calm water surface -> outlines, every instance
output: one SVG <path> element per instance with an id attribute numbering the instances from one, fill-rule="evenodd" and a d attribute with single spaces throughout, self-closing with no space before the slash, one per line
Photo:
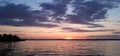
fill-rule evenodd
<path id="1" fill-rule="evenodd" d="M 40 41 L 23 41 L 19 42 L 5 43 L 1 43 L 0 41 L 0 56 L 120 56 L 120 41 L 74 41 L 70 40 L 72 41 L 64 40 L 42 40 Z"/>

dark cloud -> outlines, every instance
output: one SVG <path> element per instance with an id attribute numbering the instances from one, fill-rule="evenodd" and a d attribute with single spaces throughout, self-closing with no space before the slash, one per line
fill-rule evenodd
<path id="1" fill-rule="evenodd" d="M 104 27 L 104 26 L 97 24 L 92 23 L 95 21 L 101 20 L 99 19 L 104 19 L 106 16 L 108 10 L 111 9 L 115 8 L 117 7 L 119 2 L 120 2 L 119 0 L 98 0 L 100 1 L 96 0 L 53 0 L 53 2 L 42 3 L 39 5 L 37 5 L 41 7 L 41 10 L 31 10 L 33 9 L 29 6 L 23 4 L 19 4 L 17 5 L 12 3 L 8 3 L 8 4 L 4 6 L 0 6 L 0 25 L 5 25 L 22 26 L 33 26 L 50 27 L 54 27 L 58 25 L 44 24 L 40 23 L 42 22 L 59 22 L 63 21 L 65 22 L 72 23 L 83 24 L 90 25 L 90 28 L 100 27 Z M 69 7 L 68 6 L 68 5 L 72 7 L 71 8 Z M 72 10 L 73 11 L 68 11 L 68 10 Z M 69 13 L 66 12 L 71 12 L 71 14 Z M 50 18 L 51 16 L 51 20 Z"/>
<path id="2" fill-rule="evenodd" d="M 65 17 L 65 20 L 64 21 L 71 23 L 84 24 L 90 25 L 94 25 L 95 27 L 99 26 L 97 27 L 103 27 L 102 25 L 98 25 L 90 24 L 90 22 L 92 22 L 97 21 L 101 19 L 105 19 L 106 17 L 106 15 L 109 9 L 117 8 L 119 3 L 120 3 L 120 1 L 118 0 L 98 0 L 100 1 L 96 0 L 59 0 L 57 1 L 55 0 L 51 3 L 42 3 L 40 6 L 43 10 L 50 11 L 54 14 L 52 14 L 50 15 L 54 18 L 51 19 L 57 19 L 55 20 L 61 21 L 61 20 L 63 21 L 64 18 L 62 17 Z M 70 14 L 66 13 L 68 9 L 72 9 L 71 8 L 67 8 L 67 5 L 71 5 L 71 6 L 73 9 L 71 13 L 73 14 Z"/>
<path id="3" fill-rule="evenodd" d="M 21 26 L 35 26 L 50 27 L 54 27 L 58 25 L 45 24 L 37 23 L 40 22 L 49 21 L 47 20 L 47 16 L 49 16 L 47 12 L 36 10 L 32 10 L 29 6 L 22 4 L 17 4 L 19 5 L 11 4 L 11 3 L 4 6 L 1 6 L 0 9 L 0 25 L 6 25 Z"/>
<path id="4" fill-rule="evenodd" d="M 67 5 L 72 1 L 70 0 L 53 0 L 53 2 L 51 3 L 44 3 L 40 4 L 40 6 L 42 9 L 42 11 L 48 11 L 49 12 L 51 16 L 54 21 L 55 22 L 59 22 L 64 20 L 64 18 L 61 18 L 65 16 L 67 9 Z"/>
<path id="5" fill-rule="evenodd" d="M 52 15 L 57 17 L 58 16 L 64 16 L 62 15 L 66 14 L 67 8 L 67 4 L 72 0 L 55 0 L 51 3 L 43 3 L 39 6 L 42 7 L 42 10 L 47 10 L 52 11 L 53 14 Z"/>
<path id="6" fill-rule="evenodd" d="M 116 0 L 99 0 L 101 1 L 95 0 L 74 0 L 72 3 L 73 8 L 74 6 L 74 10 L 72 12 L 76 14 L 72 15 L 67 15 L 68 19 L 66 19 L 71 21 L 69 22 L 76 23 L 81 23 L 85 24 L 92 21 L 92 22 L 96 20 L 103 19 L 106 17 L 106 14 L 108 10 L 113 8 L 117 7 L 117 6 L 120 1 Z"/>
<path id="7" fill-rule="evenodd" d="M 88 28 L 94 28 L 101 27 L 105 27 L 103 25 L 92 23 L 86 23 L 88 26 Z"/>
<path id="8" fill-rule="evenodd" d="M 94 36 L 89 36 L 89 38 L 98 39 L 120 39 L 120 35 L 92 35 Z"/>
<path id="9" fill-rule="evenodd" d="M 62 28 L 62 30 L 66 30 L 72 32 L 103 32 L 110 31 L 114 31 L 112 29 L 104 30 L 89 30 L 81 29 L 69 28 Z"/>
<path id="10" fill-rule="evenodd" d="M 115 34 L 120 34 L 120 30 L 119 32 L 112 32 Z"/>
<path id="11" fill-rule="evenodd" d="M 9 4 L 4 7 L 0 7 L 0 18 L 2 19 L 15 18 L 26 18 L 30 16 L 31 16 L 30 13 L 29 8 L 31 7 L 27 6 L 26 6 L 22 4 L 18 5 L 13 4 Z"/>

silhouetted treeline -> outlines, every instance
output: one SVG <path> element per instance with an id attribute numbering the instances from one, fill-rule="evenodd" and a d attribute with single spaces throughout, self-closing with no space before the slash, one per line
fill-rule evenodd
<path id="1" fill-rule="evenodd" d="M 20 39 L 17 35 L 7 34 L 0 34 L 0 42 L 7 42 L 18 41 L 22 41 L 22 39 Z"/>

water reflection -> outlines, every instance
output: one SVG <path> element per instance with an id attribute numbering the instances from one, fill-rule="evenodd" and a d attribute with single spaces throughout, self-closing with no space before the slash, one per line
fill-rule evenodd
<path id="1" fill-rule="evenodd" d="M 61 40 L 57 41 L 53 41 L 52 40 L 48 41 L 25 41 L 13 43 L 0 43 L 0 56 L 113 56 L 113 55 L 115 56 L 120 55 L 118 52 L 120 51 L 115 52 L 115 50 L 118 50 L 113 48 L 116 48 L 114 47 L 112 46 L 114 44 L 115 45 L 116 41 L 115 44 L 114 42 L 106 41 L 59 41 Z M 111 45 L 112 47 L 112 50 L 110 49 L 111 47 Z M 114 52 L 108 52 L 111 51 L 113 51 L 114 50 Z M 112 44 L 112 45 L 111 44 L 108 43 L 114 43 Z M 118 41 L 117 43 L 119 43 Z"/>
<path id="2" fill-rule="evenodd" d="M 0 56 L 11 56 L 12 55 L 11 52 L 14 51 L 15 45 L 14 47 L 14 43 L 0 43 Z"/>

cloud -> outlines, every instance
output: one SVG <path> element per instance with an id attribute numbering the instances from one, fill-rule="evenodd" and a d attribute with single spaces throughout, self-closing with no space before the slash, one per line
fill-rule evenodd
<path id="1" fill-rule="evenodd" d="M 89 36 L 90 38 L 99 39 L 120 39 L 120 35 L 92 35 L 94 36 Z"/>
<path id="2" fill-rule="evenodd" d="M 67 8 L 67 4 L 70 3 L 71 0 L 53 0 L 53 2 L 51 3 L 43 3 L 39 6 L 42 7 L 42 10 L 47 10 L 52 11 L 53 15 L 52 13 L 52 16 L 61 16 L 65 14 L 66 14 Z"/>
<path id="3" fill-rule="evenodd" d="M 72 32 L 104 32 L 109 31 L 113 31 L 112 29 L 108 29 L 106 30 L 107 29 L 103 30 L 99 29 L 101 30 L 92 30 L 80 29 L 71 28 L 65 27 L 66 28 L 62 28 L 62 30 L 66 30 Z"/>
<path id="4" fill-rule="evenodd" d="M 47 16 L 49 16 L 47 13 L 47 12 L 36 10 L 32 10 L 29 6 L 22 4 L 20 4 L 16 5 L 11 3 L 4 6 L 1 6 L 0 9 L 0 25 L 6 25 L 21 26 L 34 26 L 49 27 L 54 27 L 58 25 L 44 24 L 37 23 L 40 22 L 49 21 L 47 20 Z"/>
<path id="5" fill-rule="evenodd" d="M 120 3 L 120 1 L 118 0 L 99 0 L 101 1 L 95 0 L 57 0 L 59 1 L 53 0 L 53 2 L 51 3 L 43 3 L 39 6 L 45 11 L 49 11 L 51 14 L 52 19 L 60 21 L 64 21 L 70 23 L 85 24 L 89 25 L 93 25 L 95 24 L 90 24 L 90 22 L 92 22 L 97 21 L 101 19 L 105 19 L 106 17 L 106 15 L 109 9 L 117 8 L 119 3 Z M 70 9 L 72 10 L 71 13 L 71 14 L 65 12 Z M 102 25 L 97 25 L 94 27 L 102 27 Z M 69 9 L 67 5 L 69 5 L 72 7 L 70 8 L 69 6 Z"/>
<path id="6" fill-rule="evenodd" d="M 114 0 L 99 0 L 101 1 L 93 0 L 87 0 L 89 1 L 85 0 L 76 0 L 74 1 L 73 1 L 72 5 L 74 8 L 75 9 L 71 12 L 75 13 L 75 15 L 67 15 L 68 19 L 66 19 L 71 21 L 69 22 L 76 23 L 81 23 L 85 24 L 89 22 L 101 19 L 105 19 L 106 15 L 108 10 L 114 8 L 118 6 L 116 4 L 120 2 L 120 1 Z"/>
<path id="7" fill-rule="evenodd" d="M 44 3 L 40 4 L 40 6 L 42 9 L 42 11 L 46 11 L 50 13 L 48 14 L 52 15 L 50 16 L 53 21 L 51 22 L 57 22 L 58 23 L 65 20 L 65 15 L 67 10 L 68 10 L 67 6 L 68 7 L 67 5 L 72 1 L 70 0 L 53 0 L 53 2 L 49 3 Z"/>
<path id="8" fill-rule="evenodd" d="M 120 21 L 118 21 L 116 22 L 120 22 Z"/>
<path id="9" fill-rule="evenodd" d="M 112 32 L 115 34 L 120 34 L 120 30 L 119 32 Z"/>
<path id="10" fill-rule="evenodd" d="M 91 23 L 87 23 L 88 26 L 89 24 L 88 28 L 94 28 L 101 27 L 105 27 L 103 25 Z"/>
<path id="11" fill-rule="evenodd" d="M 104 26 L 97 24 L 92 23 L 95 21 L 97 21 L 101 19 L 105 19 L 106 15 L 108 10 L 111 9 L 116 8 L 120 2 L 119 0 L 99 0 L 101 1 L 95 0 L 53 0 L 53 2 L 48 2 L 42 3 L 39 5 L 38 6 L 42 9 L 40 10 L 31 10 L 33 9 L 29 6 L 22 4 L 17 4 L 17 5 L 12 3 L 8 3 L 8 4 L 4 6 L 0 6 L 0 25 L 5 25 L 22 26 L 33 26 L 50 27 L 55 27 L 59 25 L 51 24 L 43 24 L 40 22 L 55 22 L 59 23 L 63 21 L 63 22 L 79 24 L 83 24 L 90 25 L 90 28 L 100 27 L 104 27 Z M 69 12 L 71 13 L 66 13 Z M 69 11 L 70 10 L 72 11 Z"/>
<path id="12" fill-rule="evenodd" d="M 22 32 L 20 31 L 6 31 L 0 30 L 0 32 Z"/>
<path id="13" fill-rule="evenodd" d="M 9 4 L 4 7 L 0 7 L 0 17 L 1 19 L 14 18 L 26 18 L 30 16 L 31 16 L 30 13 L 29 8 L 31 7 L 23 5 L 22 4 L 18 5 L 13 4 Z"/>

